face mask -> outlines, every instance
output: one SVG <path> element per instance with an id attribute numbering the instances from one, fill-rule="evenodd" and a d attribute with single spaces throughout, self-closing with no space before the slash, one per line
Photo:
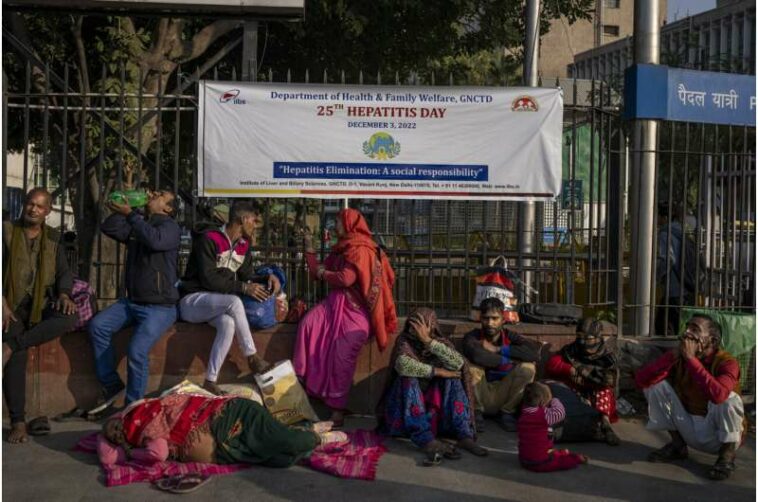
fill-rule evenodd
<path id="1" fill-rule="evenodd" d="M 583 346 L 587 350 L 593 350 L 599 347 L 602 343 L 600 339 L 595 337 L 591 338 L 583 338 L 579 339 L 579 344 Z"/>

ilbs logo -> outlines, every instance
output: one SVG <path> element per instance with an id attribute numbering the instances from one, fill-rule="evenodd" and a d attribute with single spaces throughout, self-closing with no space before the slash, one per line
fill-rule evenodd
<path id="1" fill-rule="evenodd" d="M 243 105 L 246 104 L 246 100 L 238 98 L 240 91 L 239 89 L 232 89 L 227 91 L 226 91 L 220 96 L 219 101 L 222 103 L 226 103 L 230 102 L 233 104 L 239 104 Z"/>
<path id="2" fill-rule="evenodd" d="M 538 111 L 538 106 L 536 101 L 534 98 L 525 95 L 517 97 L 512 103 L 512 111 L 516 111 L 519 112 L 523 111 L 534 112 Z"/>

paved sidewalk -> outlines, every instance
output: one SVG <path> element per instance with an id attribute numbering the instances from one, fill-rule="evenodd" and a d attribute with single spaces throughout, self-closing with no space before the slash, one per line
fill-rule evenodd
<path id="1" fill-rule="evenodd" d="M 503 432 L 491 421 L 479 441 L 491 450 L 490 456 L 482 459 L 466 454 L 459 461 L 446 461 L 439 467 L 423 467 L 418 464 L 422 455 L 407 441 L 387 440 L 389 451 L 380 462 L 376 481 L 372 482 L 339 479 L 301 467 L 282 469 L 257 467 L 227 476 L 218 476 L 197 492 L 183 496 L 180 500 L 247 501 L 345 501 L 356 502 L 379 501 L 523 501 L 600 501 L 619 500 L 642 501 L 754 501 L 756 492 L 755 436 L 751 434 L 747 444 L 738 452 L 738 468 L 729 481 L 717 483 L 703 477 L 716 457 L 692 451 L 688 461 L 673 465 L 647 463 L 644 459 L 648 451 L 663 444 L 667 435 L 646 431 L 639 420 L 624 420 L 615 427 L 624 442 L 619 448 L 593 443 L 571 445 L 575 451 L 591 456 L 590 464 L 572 471 L 544 474 L 532 473 L 519 468 L 516 455 L 516 434 Z M 53 433 L 20 446 L 3 443 L 3 499 L 10 501 L 177 501 L 176 495 L 161 493 L 145 483 L 107 489 L 103 484 L 101 472 L 94 456 L 70 450 L 82 434 L 97 428 L 96 424 L 80 422 L 63 424 L 52 423 Z M 348 428 L 372 427 L 372 420 L 349 417 Z"/>

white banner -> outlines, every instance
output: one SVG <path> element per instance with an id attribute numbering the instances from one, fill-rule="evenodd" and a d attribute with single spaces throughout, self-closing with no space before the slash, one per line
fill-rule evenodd
<path id="1" fill-rule="evenodd" d="M 200 85 L 198 124 L 199 192 L 200 196 L 352 198 L 429 198 L 511 200 L 551 199 L 560 193 L 563 106 L 560 89 L 532 88 L 357 86 L 247 83 L 204 81 Z"/>

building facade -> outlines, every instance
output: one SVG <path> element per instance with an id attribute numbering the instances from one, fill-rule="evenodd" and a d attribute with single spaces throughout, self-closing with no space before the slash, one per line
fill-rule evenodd
<path id="1" fill-rule="evenodd" d="M 592 19 L 578 21 L 571 25 L 565 17 L 552 21 L 548 32 L 541 37 L 540 46 L 539 75 L 546 80 L 567 76 L 567 68 L 574 60 L 575 56 L 588 50 L 624 39 L 633 33 L 634 0 L 599 0 L 596 4 Z M 661 12 L 661 20 L 665 17 L 667 1 L 661 0 L 660 4 Z"/>
<path id="2" fill-rule="evenodd" d="M 662 26 L 660 35 L 661 47 L 660 63 L 675 67 L 711 71 L 751 74 L 755 74 L 755 0 L 721 0 L 714 9 Z M 629 37 L 577 54 L 573 63 L 568 68 L 568 75 L 577 78 L 610 81 L 623 79 L 624 70 L 633 64 L 633 37 Z"/>

